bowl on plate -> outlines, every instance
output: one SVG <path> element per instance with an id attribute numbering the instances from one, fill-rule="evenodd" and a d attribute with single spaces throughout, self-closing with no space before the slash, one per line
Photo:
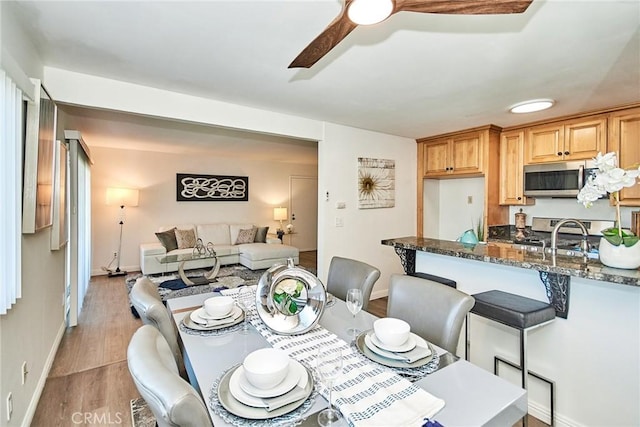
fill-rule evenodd
<path id="1" fill-rule="evenodd" d="M 375 321 L 373 326 L 376 337 L 384 344 L 395 347 L 402 345 L 408 340 L 410 333 L 410 325 L 406 322 L 400 319 L 387 317 Z"/>
<path id="2" fill-rule="evenodd" d="M 204 301 L 204 309 L 206 313 L 210 316 L 215 317 L 224 317 L 225 315 L 229 315 L 234 305 L 234 299 L 229 296 L 217 296 L 215 297 L 209 298 Z"/>
<path id="3" fill-rule="evenodd" d="M 243 361 L 243 366 L 246 378 L 250 384 L 257 388 L 267 390 L 276 386 L 282 382 L 286 376 L 289 370 L 289 356 L 282 350 L 271 348 L 263 348 L 255 351 L 249 354 Z"/>

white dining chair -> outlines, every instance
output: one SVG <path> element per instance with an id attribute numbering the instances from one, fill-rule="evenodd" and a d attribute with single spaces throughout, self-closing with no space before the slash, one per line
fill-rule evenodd
<path id="1" fill-rule="evenodd" d="M 345 302 L 347 294 L 349 289 L 356 288 L 361 289 L 363 294 L 363 309 L 366 310 L 368 305 L 371 293 L 374 285 L 380 276 L 380 270 L 364 262 L 352 259 L 334 256 L 331 261 L 328 274 L 327 283 L 327 291 Z"/>
<path id="2" fill-rule="evenodd" d="M 158 292 L 157 287 L 152 281 L 145 276 L 138 278 L 132 288 L 130 294 L 130 300 L 144 324 L 151 325 L 158 329 L 165 339 L 170 347 L 173 354 L 181 376 L 186 379 L 188 378 L 186 372 L 180 347 L 178 341 L 177 333 L 174 324 L 166 307 L 163 303 Z"/>
<path id="3" fill-rule="evenodd" d="M 429 280 L 407 275 L 393 274 L 390 278 L 387 311 L 387 316 L 402 319 L 410 324 L 412 332 L 455 355 L 457 348 L 462 326 L 467 314 L 474 305 L 475 301 L 470 295 L 443 284 Z"/>
<path id="4" fill-rule="evenodd" d="M 171 350 L 167 342 L 157 329 L 150 325 L 143 325 L 133 334 L 127 350 L 127 359 L 129 370 L 137 389 L 153 413 L 159 427 L 202 427 L 213 426 L 206 406 L 202 399 L 195 389 L 179 375 L 177 366 Z"/>

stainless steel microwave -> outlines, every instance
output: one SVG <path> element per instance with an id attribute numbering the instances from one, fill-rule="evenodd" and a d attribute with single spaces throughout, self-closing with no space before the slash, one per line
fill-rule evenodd
<path id="1" fill-rule="evenodd" d="M 528 165 L 524 166 L 524 195 L 530 197 L 575 197 L 584 185 L 588 176 L 595 171 L 592 165 L 592 161 L 574 161 L 568 162 L 533 165 Z"/>

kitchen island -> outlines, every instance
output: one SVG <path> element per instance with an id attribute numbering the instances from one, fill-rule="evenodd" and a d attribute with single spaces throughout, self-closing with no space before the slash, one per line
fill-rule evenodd
<path id="1" fill-rule="evenodd" d="M 571 309 L 566 319 L 561 317 L 529 334 L 529 366 L 531 370 L 556 381 L 556 425 L 588 426 L 595 425 L 638 426 L 640 421 L 640 346 L 640 275 L 637 270 L 623 270 L 605 267 L 596 260 L 561 256 L 551 257 L 515 249 L 506 244 L 495 243 L 468 245 L 456 242 L 416 237 L 404 237 L 384 240 L 381 244 L 393 247 L 407 273 L 422 272 L 456 280 L 458 289 L 470 294 L 497 289 L 546 302 L 550 301 L 546 286 L 541 283 L 542 275 L 548 274 L 570 280 L 571 288 L 566 303 Z M 518 362 L 518 331 L 477 316 L 472 316 L 471 340 L 471 362 L 493 373 L 493 355 L 497 354 Z M 529 410 L 532 415 L 548 422 L 549 404 L 548 386 L 532 377 L 529 383 Z M 519 384 L 519 372 L 503 367 L 500 376 Z M 461 339 L 458 349 L 461 356 L 464 345 Z"/>

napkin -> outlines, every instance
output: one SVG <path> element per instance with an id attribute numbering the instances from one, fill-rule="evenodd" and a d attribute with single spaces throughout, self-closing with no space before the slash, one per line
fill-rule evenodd
<path id="1" fill-rule="evenodd" d="M 370 349 L 373 347 L 372 351 L 382 356 L 387 357 L 391 359 L 398 360 L 408 363 L 413 363 L 419 360 L 431 355 L 431 351 L 428 347 L 424 347 L 417 345 L 412 350 L 405 352 L 393 352 L 386 350 L 380 348 L 374 344 L 370 338 L 369 333 L 365 337 L 365 343 Z"/>
<path id="2" fill-rule="evenodd" d="M 272 411 L 280 408 L 301 399 L 306 397 L 308 393 L 303 387 L 298 385 L 289 392 L 288 392 L 283 395 L 270 398 L 262 398 L 262 402 L 266 405 L 265 408 L 268 411 Z"/>

